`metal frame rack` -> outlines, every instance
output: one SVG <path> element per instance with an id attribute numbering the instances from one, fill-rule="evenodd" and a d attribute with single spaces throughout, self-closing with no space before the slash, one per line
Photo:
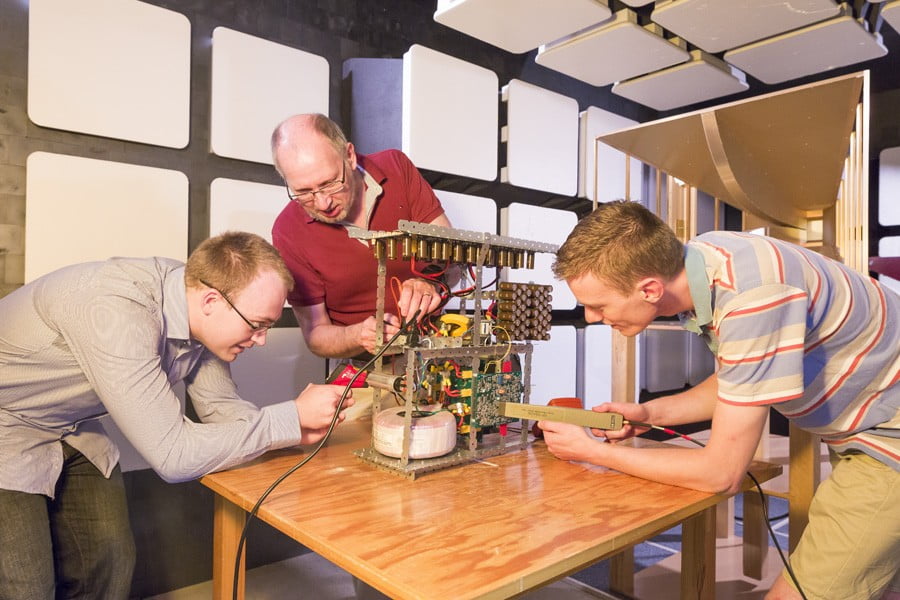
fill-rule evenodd
<path id="1" fill-rule="evenodd" d="M 481 287 L 484 267 L 511 268 L 533 268 L 535 252 L 555 253 L 559 247 L 552 244 L 401 220 L 396 231 L 353 230 L 350 237 L 368 240 L 378 261 L 376 321 L 383 321 L 385 312 L 386 272 L 387 260 L 412 259 L 458 264 L 473 268 L 475 281 L 471 293 L 461 299 L 459 313 L 465 315 L 468 299 L 472 301 L 470 337 L 441 338 L 439 344 L 429 338 L 420 341 L 401 337 L 384 353 L 388 355 L 405 354 L 405 381 L 411 383 L 404 388 L 403 434 L 402 455 L 396 458 L 381 454 L 372 446 L 354 451 L 358 457 L 378 467 L 413 479 L 421 474 L 524 448 L 529 441 L 527 428 L 523 427 L 515 440 L 505 435 L 482 435 L 482 425 L 503 424 L 511 420 L 497 416 L 495 409 L 497 400 L 529 403 L 531 364 L 533 345 L 528 341 L 494 341 L 490 320 L 483 317 L 483 303 L 488 294 Z M 520 356 L 521 376 L 504 378 L 511 382 L 510 390 L 491 379 L 475 376 L 471 381 L 470 404 L 470 426 L 467 433 L 458 435 L 456 447 L 448 454 L 432 458 L 410 458 L 416 390 L 414 384 L 418 370 L 425 364 L 436 359 L 454 360 L 469 366 L 472 373 L 479 373 L 482 361 L 498 361 L 512 355 Z M 373 414 L 377 415 L 382 409 L 382 390 L 376 387 L 374 391 Z M 384 362 L 378 357 L 373 371 L 380 373 Z M 375 343 L 380 349 L 385 342 L 380 331 Z M 510 305 L 506 318 L 511 318 L 514 306 Z M 545 290 L 545 298 L 549 307 L 549 291 Z M 528 339 L 547 339 L 534 334 Z M 549 320 L 543 322 L 549 332 Z"/>

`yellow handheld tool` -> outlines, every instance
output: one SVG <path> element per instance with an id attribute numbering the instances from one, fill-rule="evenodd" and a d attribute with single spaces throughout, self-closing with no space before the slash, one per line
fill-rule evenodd
<path id="1" fill-rule="evenodd" d="M 604 413 L 568 407 L 535 405 L 510 402 L 499 402 L 499 413 L 504 417 L 526 419 L 535 421 L 544 420 L 562 422 L 598 429 L 609 430 L 616 430 L 622 428 L 624 423 L 623 415 L 616 413 Z"/>

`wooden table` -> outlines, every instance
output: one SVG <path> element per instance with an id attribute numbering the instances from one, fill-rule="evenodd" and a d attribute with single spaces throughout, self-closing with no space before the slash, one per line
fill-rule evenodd
<path id="1" fill-rule="evenodd" d="M 652 482 L 598 467 L 561 461 L 552 456 L 541 441 L 519 452 L 423 475 L 415 481 L 381 470 L 353 456 L 352 450 L 368 446 L 370 424 L 364 421 L 340 425 L 322 452 L 280 485 L 263 504 L 257 517 L 393 598 L 426 600 L 512 597 L 571 574 L 676 525 L 683 523 L 682 598 L 713 598 L 715 570 L 715 506 L 724 497 Z M 201 482 L 216 493 L 214 529 L 214 599 L 231 599 L 236 548 L 245 518 L 265 489 L 279 476 L 301 459 L 309 449 L 273 451 L 247 465 L 201 478 Z M 778 475 L 780 466 L 755 462 L 751 470 L 761 482 Z M 243 598 L 243 564 L 239 589 Z"/>

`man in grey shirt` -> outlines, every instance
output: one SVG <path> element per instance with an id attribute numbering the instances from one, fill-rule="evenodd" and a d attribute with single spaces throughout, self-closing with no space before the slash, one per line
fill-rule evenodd
<path id="1" fill-rule="evenodd" d="M 107 414 L 155 471 L 167 482 L 185 481 L 250 460 L 268 450 L 321 440 L 340 401 L 341 387 L 310 384 L 297 398 L 262 408 L 240 399 L 228 366 L 243 350 L 265 343 L 267 331 L 279 317 L 293 282 L 276 249 L 257 235 L 233 231 L 204 241 L 191 255 L 186 264 L 166 258 L 119 258 L 70 266 L 47 275 L 0 299 L 0 599 L 124 598 L 128 596 L 135 555 L 116 448 L 98 420 Z M 182 380 L 200 423 L 189 420 L 171 386 Z"/>

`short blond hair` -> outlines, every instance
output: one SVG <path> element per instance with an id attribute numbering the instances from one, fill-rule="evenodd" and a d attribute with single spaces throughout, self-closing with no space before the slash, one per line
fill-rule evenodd
<path id="1" fill-rule="evenodd" d="M 229 297 L 234 297 L 246 288 L 260 273 L 270 270 L 277 274 L 284 284 L 286 291 L 290 291 L 294 285 L 294 280 L 277 249 L 259 235 L 241 231 L 229 231 L 205 240 L 192 252 L 186 264 L 185 273 L 185 282 L 188 287 L 197 288 L 204 282 Z"/>
<path id="2" fill-rule="evenodd" d="M 668 280 L 674 278 L 684 267 L 684 247 L 671 229 L 658 217 L 637 202 L 617 201 L 599 205 L 597 209 L 580 220 L 558 251 L 552 270 L 558 279 L 571 280 L 587 274 L 592 274 L 623 293 L 630 293 L 637 282 L 643 277 L 658 276 Z"/>

